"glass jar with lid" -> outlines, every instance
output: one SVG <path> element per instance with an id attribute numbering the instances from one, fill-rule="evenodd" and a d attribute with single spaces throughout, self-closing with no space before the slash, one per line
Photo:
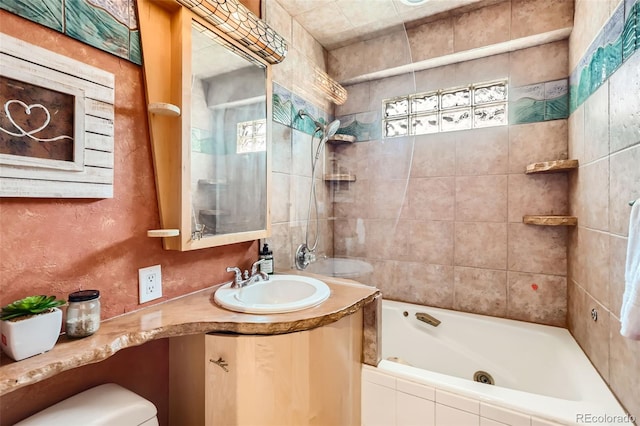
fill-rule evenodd
<path id="1" fill-rule="evenodd" d="M 100 328 L 100 292 L 97 290 L 84 290 L 75 292 L 69 294 L 68 299 L 68 305 L 66 317 L 66 333 L 68 337 L 85 337 L 93 334 Z"/>

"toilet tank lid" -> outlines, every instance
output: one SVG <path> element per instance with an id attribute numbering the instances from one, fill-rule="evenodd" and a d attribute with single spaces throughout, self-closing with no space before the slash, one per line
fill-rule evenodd
<path id="1" fill-rule="evenodd" d="M 94 387 L 64 400 L 14 425 L 19 426 L 45 425 L 49 426 L 90 425 L 109 425 L 130 426 L 139 425 L 155 417 L 157 413 L 156 407 L 149 401 L 131 391 L 113 383 L 109 383 Z"/>

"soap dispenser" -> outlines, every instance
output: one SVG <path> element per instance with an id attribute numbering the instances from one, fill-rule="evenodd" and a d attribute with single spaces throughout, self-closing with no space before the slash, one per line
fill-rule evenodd
<path id="1" fill-rule="evenodd" d="M 274 266 L 273 253 L 269 248 L 267 243 L 264 243 L 263 247 L 259 254 L 259 258 L 265 261 L 260 265 L 260 270 L 268 274 L 273 274 L 274 270 Z"/>

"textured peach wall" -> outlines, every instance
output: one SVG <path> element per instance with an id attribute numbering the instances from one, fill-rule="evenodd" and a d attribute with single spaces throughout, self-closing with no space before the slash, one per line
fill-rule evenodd
<path id="1" fill-rule="evenodd" d="M 160 240 L 146 237 L 146 230 L 160 227 L 146 112 L 143 73 L 140 67 L 35 24 L 0 10 L 1 29 L 5 33 L 115 74 L 115 182 L 113 199 L 0 199 L 0 305 L 33 294 L 52 294 L 65 299 L 68 293 L 80 289 L 100 289 L 102 297 L 102 316 L 107 318 L 140 308 L 138 304 L 138 268 L 158 264 L 162 265 L 164 298 L 150 304 L 176 297 L 229 279 L 225 266 L 236 265 L 246 268 L 257 256 L 257 243 L 253 242 L 183 253 L 163 250 Z M 115 361 L 108 361 L 74 370 L 8 395 L 0 400 L 1 424 L 11 424 L 16 420 L 79 391 L 107 381 L 115 381 L 150 399 L 158 407 L 161 424 L 166 424 L 168 395 L 168 351 L 166 343 L 153 343 L 119 353 Z"/>
<path id="2" fill-rule="evenodd" d="M 137 269 L 157 264 L 162 265 L 164 301 L 224 281 L 228 276 L 224 267 L 232 265 L 247 267 L 256 257 L 256 243 L 252 242 L 185 253 L 162 250 L 161 240 L 146 238 L 146 230 L 160 227 L 146 114 L 143 73 L 140 67 L 0 10 L 3 32 L 115 74 L 115 179 L 113 199 L 0 199 L 0 303 L 4 304 L 31 294 L 53 294 L 63 298 L 70 292 L 80 289 L 97 289 L 101 290 L 103 319 L 138 309 Z"/>

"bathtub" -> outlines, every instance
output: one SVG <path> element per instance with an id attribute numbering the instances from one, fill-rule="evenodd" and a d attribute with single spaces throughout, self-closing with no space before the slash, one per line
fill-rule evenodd
<path id="1" fill-rule="evenodd" d="M 536 426 L 562 424 L 632 424 L 633 420 L 624 411 L 570 334 L 566 329 L 384 300 L 382 310 L 382 359 L 377 368 L 364 365 L 362 373 L 362 425 L 479 425 L 527 425 Z M 436 327 L 417 320 L 416 312 L 426 312 L 442 322 Z M 474 381 L 475 372 L 484 372 L 480 379 L 494 378 L 494 385 Z"/>

